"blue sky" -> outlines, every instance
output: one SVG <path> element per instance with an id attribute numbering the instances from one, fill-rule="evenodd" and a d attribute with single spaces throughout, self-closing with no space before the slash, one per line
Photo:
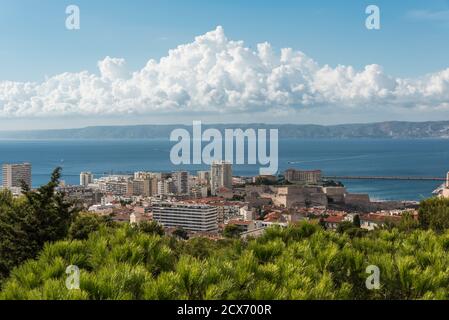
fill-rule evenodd
<path id="1" fill-rule="evenodd" d="M 246 47 L 256 50 L 257 43 L 268 41 L 275 50 L 288 47 L 301 51 L 321 66 L 328 64 L 333 68 L 340 64 L 353 66 L 357 70 L 363 70 L 364 66 L 372 64 L 381 65 L 389 76 L 403 78 L 415 78 L 449 68 L 449 0 L 409 1 L 350 1 L 320 0 L 316 1 L 226 0 L 168 0 L 160 1 L 138 0 L 128 1 L 108 0 L 74 0 L 70 1 L 54 0 L 0 0 L 0 81 L 41 82 L 49 77 L 66 72 L 79 72 L 84 70 L 99 74 L 97 62 L 107 56 L 125 59 L 129 69 L 133 71 L 142 69 L 150 58 L 157 59 L 166 56 L 168 51 L 183 43 L 191 43 L 195 37 L 215 29 L 218 25 L 223 26 L 228 39 L 244 41 Z M 70 4 L 79 5 L 81 12 L 81 31 L 68 31 L 65 27 L 65 7 Z M 375 31 L 365 29 L 365 7 L 373 3 L 381 8 L 381 30 Z M 8 118 L 9 127 L 25 122 L 32 127 L 39 127 L 32 116 Z M 120 123 L 120 121 L 103 119 L 84 121 L 81 114 L 79 122 L 74 122 L 73 126 L 100 123 Z M 8 129 L 5 119 L 0 112 L 0 125 Z M 50 121 L 43 123 L 51 128 L 56 125 Z M 390 117 L 402 118 L 399 111 Z M 329 123 L 346 121 L 336 118 Z M 145 120 L 153 119 L 155 115 L 149 115 Z M 317 117 L 316 122 L 327 122 Z M 128 123 L 134 123 L 131 116 Z"/>

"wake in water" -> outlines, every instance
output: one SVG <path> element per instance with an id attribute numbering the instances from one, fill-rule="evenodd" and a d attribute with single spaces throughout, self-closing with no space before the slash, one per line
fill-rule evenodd
<path id="1" fill-rule="evenodd" d="M 346 160 L 363 158 L 368 156 L 370 155 L 361 155 L 357 156 L 345 157 L 335 158 L 319 159 L 311 160 L 293 161 L 289 161 L 288 164 L 300 164 L 307 163 L 320 162 L 333 161 Z"/>

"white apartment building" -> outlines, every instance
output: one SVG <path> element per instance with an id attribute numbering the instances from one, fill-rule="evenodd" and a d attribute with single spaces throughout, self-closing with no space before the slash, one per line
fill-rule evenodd
<path id="1" fill-rule="evenodd" d="M 172 179 L 173 178 L 169 178 L 158 182 L 157 185 L 157 194 L 160 195 L 165 195 L 174 194 L 176 190 L 176 188 L 175 184 Z"/>
<path id="2" fill-rule="evenodd" d="M 89 186 L 93 187 L 95 184 L 99 189 L 105 193 L 110 193 L 114 195 L 124 196 L 129 194 L 132 188 L 132 176 L 122 175 L 115 175 L 113 176 L 109 176 L 94 180 L 94 184 L 90 184 Z"/>
<path id="3" fill-rule="evenodd" d="M 212 206 L 204 205 L 176 203 L 162 203 L 153 208 L 153 219 L 167 228 L 174 228 L 181 227 L 187 231 L 198 232 L 218 232 L 217 208 Z"/>
<path id="4" fill-rule="evenodd" d="M 80 175 L 80 185 L 85 187 L 89 186 L 88 185 L 93 183 L 93 174 L 90 172 L 81 172 Z"/>
<path id="5" fill-rule="evenodd" d="M 230 162 L 222 161 L 214 161 L 211 166 L 210 178 L 211 184 L 211 191 L 212 195 L 217 195 L 217 190 L 224 187 L 231 190 L 232 188 L 232 166 Z"/>
<path id="6" fill-rule="evenodd" d="M 31 183 L 31 163 L 24 163 L 20 164 L 3 164 L 3 188 L 20 188 L 22 181 L 29 187 L 31 188 L 32 184 Z"/>

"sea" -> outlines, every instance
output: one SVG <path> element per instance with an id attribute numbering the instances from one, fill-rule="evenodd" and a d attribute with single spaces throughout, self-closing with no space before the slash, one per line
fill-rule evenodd
<path id="1" fill-rule="evenodd" d="M 325 176 L 404 176 L 445 177 L 449 169 L 449 139 L 286 139 L 280 139 L 279 144 L 279 168 L 281 172 L 288 168 L 293 168 L 309 170 L 320 169 Z M 208 165 L 173 165 L 170 160 L 170 150 L 175 143 L 165 139 L 133 140 L 0 140 L 0 163 L 30 162 L 32 166 L 32 183 L 35 188 L 47 182 L 53 169 L 61 166 L 63 170 L 63 179 L 66 184 L 79 184 L 79 175 L 81 171 L 91 171 L 97 177 L 109 174 L 123 174 L 141 171 L 166 172 L 180 170 L 185 170 L 194 174 L 199 170 L 208 170 Z M 417 201 L 430 197 L 432 193 L 443 182 L 433 181 L 342 180 L 350 192 L 359 193 L 368 193 L 373 200 L 410 200 Z M 233 165 L 234 175 L 253 176 L 259 174 L 259 165 Z"/>

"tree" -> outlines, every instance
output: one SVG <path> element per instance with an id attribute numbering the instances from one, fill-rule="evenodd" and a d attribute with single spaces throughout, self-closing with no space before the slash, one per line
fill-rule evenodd
<path id="1" fill-rule="evenodd" d="M 418 220 L 416 220 L 410 212 L 404 212 L 401 217 L 400 223 L 395 226 L 400 230 L 405 232 L 409 232 L 417 229 L 421 226 Z"/>
<path id="2" fill-rule="evenodd" d="M 148 234 L 153 234 L 161 236 L 163 236 L 165 233 L 163 226 L 159 224 L 155 221 L 147 222 L 148 221 L 143 221 L 139 223 L 138 228 L 139 231 Z"/>
<path id="3" fill-rule="evenodd" d="M 2 192 L 0 198 L 0 278 L 8 275 L 12 268 L 20 264 L 26 260 L 35 257 L 43 247 L 45 243 L 59 240 L 65 238 L 67 235 L 70 224 L 78 210 L 66 199 L 64 194 L 56 191 L 61 174 L 61 168 L 56 168 L 53 172 L 49 183 L 40 187 L 35 191 L 30 189 L 26 184 L 22 183 L 22 188 L 23 196 L 16 199 L 12 197 L 11 193 L 7 191 Z"/>
<path id="4" fill-rule="evenodd" d="M 215 241 L 211 240 L 207 238 L 198 237 L 196 238 L 192 238 L 185 242 L 181 242 L 179 249 L 179 254 L 187 254 L 192 256 L 196 258 L 203 259 L 207 258 L 212 255 L 212 254 L 217 248 Z"/>
<path id="5" fill-rule="evenodd" d="M 230 238 L 237 238 L 239 237 L 241 232 L 237 225 L 233 224 L 228 224 L 224 229 L 223 234 L 225 237 Z"/>
<path id="6" fill-rule="evenodd" d="M 189 238 L 188 232 L 182 228 L 180 227 L 177 228 L 177 229 L 173 231 L 173 235 L 181 239 L 186 240 Z"/>
<path id="7" fill-rule="evenodd" d="M 327 230 L 326 222 L 324 217 L 320 217 L 319 220 L 319 225 L 325 230 Z"/>
<path id="8" fill-rule="evenodd" d="M 127 224 L 112 228 L 104 226 L 84 240 L 62 241 L 47 244 L 35 259 L 27 261 L 15 269 L 4 283 L 0 295 L 0 299 L 50 299 L 54 300 L 69 299 L 115 300 L 132 299 L 170 300 L 193 299 L 254 300 L 259 299 L 305 300 L 436 299 L 449 299 L 447 288 L 449 273 L 449 234 L 420 229 L 402 233 L 399 229 L 377 230 L 369 233 L 359 228 L 346 229 L 366 233 L 362 238 L 326 231 L 316 225 L 305 222 L 288 228 L 268 228 L 260 238 L 243 241 L 232 239 L 213 241 L 198 238 L 187 241 L 170 241 L 176 238 L 136 232 L 135 228 Z M 74 263 L 81 269 L 80 290 L 66 290 L 65 285 L 65 267 Z M 366 271 L 371 264 L 381 269 L 381 287 L 370 291 L 365 285 L 368 275 Z M 9 196 L 1 194 L 0 198 Z"/>
<path id="9" fill-rule="evenodd" d="M 130 200 L 125 200 L 121 199 L 120 201 L 120 205 L 123 207 L 127 207 L 125 206 L 132 204 L 132 201 Z"/>
<path id="10" fill-rule="evenodd" d="M 356 214 L 353 219 L 353 223 L 354 227 L 358 228 L 362 227 L 361 226 L 360 216 L 357 214 Z"/>
<path id="11" fill-rule="evenodd" d="M 422 228 L 427 229 L 432 229 L 438 232 L 441 232 L 449 228 L 449 199 L 443 198 L 435 198 L 437 197 L 425 200 L 420 203 L 419 210 L 419 217 L 418 215 L 419 222 Z"/>
<path id="12" fill-rule="evenodd" d="M 72 223 L 69 229 L 69 236 L 71 239 L 82 240 L 87 239 L 89 235 L 93 232 L 98 231 L 102 223 L 106 222 L 103 218 L 95 214 L 89 213 L 83 213 L 78 215 Z"/>
<path id="13" fill-rule="evenodd" d="M 348 221 L 344 221 L 340 223 L 339 223 L 336 231 L 341 234 L 346 232 L 348 230 L 354 228 L 354 224 Z"/>

